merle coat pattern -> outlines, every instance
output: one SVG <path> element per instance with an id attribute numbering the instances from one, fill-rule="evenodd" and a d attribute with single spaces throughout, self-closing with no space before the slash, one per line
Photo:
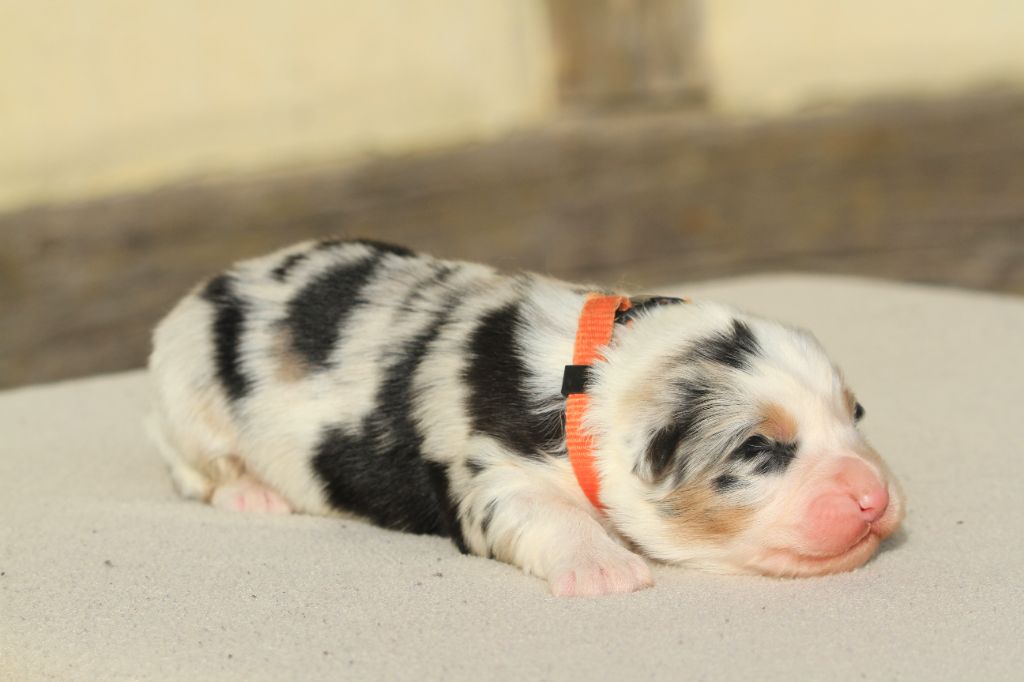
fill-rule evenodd
<path id="1" fill-rule="evenodd" d="M 158 405 L 150 426 L 181 494 L 228 509 L 332 515 L 351 512 L 390 529 L 447 536 L 463 551 L 507 561 L 548 580 L 555 594 L 595 594 L 638 589 L 652 584 L 647 558 L 723 571 L 802 575 L 849 569 L 864 562 L 901 519 L 902 496 L 887 469 L 856 428 L 863 410 L 812 335 L 709 303 L 639 305 L 616 325 L 613 338 L 587 380 L 591 403 L 586 423 L 594 437 L 604 513 L 590 505 L 574 478 L 565 447 L 563 367 L 571 362 L 578 317 L 589 288 L 530 274 L 504 275 L 487 266 L 438 260 L 399 247 L 363 240 L 300 243 L 262 258 L 242 262 L 197 287 L 157 326 L 150 364 Z"/>

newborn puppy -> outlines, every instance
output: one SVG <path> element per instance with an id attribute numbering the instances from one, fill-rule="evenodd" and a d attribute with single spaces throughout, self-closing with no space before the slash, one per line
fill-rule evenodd
<path id="1" fill-rule="evenodd" d="M 438 260 L 376 242 L 335 240 L 301 244 L 243 263 L 195 288 L 156 328 L 150 364 L 158 405 L 150 426 L 181 494 L 230 510 L 320 514 L 356 513 L 385 528 L 449 536 L 461 551 L 506 561 L 548 581 L 557 595 L 592 595 L 641 589 L 653 583 L 642 556 L 717 571 L 800 577 L 848 570 L 863 564 L 901 521 L 904 506 L 896 481 L 856 427 L 864 411 L 811 334 L 706 302 L 627 298 L 530 274 L 505 276 L 486 266 Z"/>

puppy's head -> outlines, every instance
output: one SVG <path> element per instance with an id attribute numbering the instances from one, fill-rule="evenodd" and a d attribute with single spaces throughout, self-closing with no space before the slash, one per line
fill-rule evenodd
<path id="1" fill-rule="evenodd" d="M 824 574 L 853 569 L 869 559 L 881 541 L 899 527 L 904 507 L 901 490 L 886 466 L 857 429 L 865 410 L 811 334 L 704 302 L 655 308 L 640 315 L 630 327 L 618 330 L 604 362 L 597 366 L 587 425 L 596 435 L 598 464 L 603 480 L 601 495 L 613 524 L 648 555 L 668 562 L 684 562 L 716 570 L 790 576 Z"/>

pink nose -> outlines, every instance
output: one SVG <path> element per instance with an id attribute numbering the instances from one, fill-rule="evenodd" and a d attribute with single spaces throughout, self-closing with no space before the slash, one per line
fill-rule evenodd
<path id="1" fill-rule="evenodd" d="M 827 554 L 839 553 L 848 549 L 868 533 L 869 525 L 882 517 L 889 505 L 889 496 L 886 488 L 874 471 L 863 460 L 847 457 L 841 461 L 834 475 L 821 484 L 821 492 L 810 502 L 801 527 L 811 550 Z"/>
<path id="2" fill-rule="evenodd" d="M 886 487 L 880 480 L 874 470 L 861 459 L 846 457 L 841 460 L 839 468 L 834 479 L 840 486 L 840 491 L 850 495 L 857 503 L 861 511 L 862 518 L 868 522 L 874 522 L 884 514 L 889 504 L 889 495 Z"/>
<path id="3" fill-rule="evenodd" d="M 880 485 L 878 485 L 872 489 L 865 492 L 857 499 L 863 518 L 870 523 L 876 521 L 883 516 L 889 505 L 889 498 L 888 491 Z"/>

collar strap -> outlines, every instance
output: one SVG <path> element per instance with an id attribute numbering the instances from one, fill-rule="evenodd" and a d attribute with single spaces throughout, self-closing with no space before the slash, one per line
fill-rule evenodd
<path id="1" fill-rule="evenodd" d="M 604 509 L 599 497 L 600 483 L 593 453 L 593 438 L 583 429 L 583 423 L 589 404 L 589 396 L 585 393 L 592 363 L 601 357 L 599 350 L 611 341 L 615 323 L 630 324 L 637 313 L 645 309 L 668 304 L 683 303 L 688 300 L 669 297 L 649 297 L 632 301 L 628 297 L 591 293 L 587 297 L 580 316 L 576 335 L 572 365 L 566 365 L 563 376 L 562 393 L 567 398 L 565 427 L 568 456 L 579 485 L 593 506 L 600 511 Z"/>
<path id="2" fill-rule="evenodd" d="M 587 298 L 580 316 L 576 336 L 573 357 L 573 364 L 566 367 L 563 377 L 563 394 L 567 395 L 566 416 L 566 442 L 569 459 L 580 487 L 596 509 L 604 510 L 599 498 L 599 480 L 593 454 L 593 438 L 583 429 L 583 422 L 589 403 L 589 397 L 584 391 L 588 371 L 593 362 L 599 358 L 599 349 L 610 342 L 617 314 L 627 312 L 633 306 L 627 297 L 590 294 Z"/>
<path id="3" fill-rule="evenodd" d="M 620 304 L 614 313 L 614 324 L 622 324 L 629 325 L 641 313 L 650 308 L 673 304 L 688 303 L 689 299 L 661 296 L 646 296 L 627 299 L 625 305 Z M 584 393 L 589 383 L 591 364 L 574 364 L 565 366 L 561 391 L 563 398 L 578 393 Z M 583 315 L 588 313 L 585 307 L 580 319 L 580 329 L 582 329 Z M 606 296 L 605 298 L 619 299 L 625 297 Z M 576 342 L 578 347 L 580 343 L 579 331 Z M 590 294 L 595 297 L 602 297 L 597 294 Z M 610 342 L 611 332 L 608 337 Z"/>

